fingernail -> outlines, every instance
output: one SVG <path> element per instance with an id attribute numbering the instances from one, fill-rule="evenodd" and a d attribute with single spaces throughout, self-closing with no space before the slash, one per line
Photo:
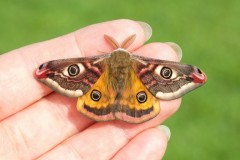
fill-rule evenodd
<path id="1" fill-rule="evenodd" d="M 150 38 L 152 34 L 152 29 L 150 25 L 144 22 L 140 21 L 136 21 L 142 28 L 144 32 L 145 37 L 145 41 L 148 41 Z"/>
<path id="2" fill-rule="evenodd" d="M 165 134 L 169 142 L 171 136 L 171 132 L 169 128 L 168 127 L 164 125 L 161 125 L 156 128 L 158 128 Z"/>
<path id="3" fill-rule="evenodd" d="M 182 51 L 181 47 L 177 44 L 172 42 L 164 42 L 168 45 L 176 52 L 179 59 L 180 61 L 182 58 Z"/>

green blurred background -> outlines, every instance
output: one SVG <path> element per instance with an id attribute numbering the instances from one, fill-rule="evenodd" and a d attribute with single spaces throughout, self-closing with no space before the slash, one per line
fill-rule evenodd
<path id="1" fill-rule="evenodd" d="M 116 19 L 125 18 L 144 21 L 150 24 L 153 29 L 153 35 L 149 42 L 158 41 L 172 41 L 177 43 L 183 48 L 183 62 L 193 64 L 198 66 L 204 70 L 208 76 L 208 81 L 206 85 L 184 97 L 182 105 L 179 111 L 164 123 L 171 128 L 172 136 L 164 159 L 169 160 L 200 160 L 204 159 L 211 160 L 238 160 L 240 156 L 240 91 L 240 14 L 240 0 L 234 0 L 223 1 L 215 0 L 184 0 L 180 1 L 160 0 L 145 1 L 141 0 L 124 1 L 94 0 L 82 1 L 84 0 L 43 0 L 39 1 L 27 0 L 23 1 L 19 0 L 10 0 L 8 1 L 0 1 L 0 53 L 2 54 L 6 52 L 25 45 L 53 38 L 73 31 L 85 26 L 96 23 Z"/>

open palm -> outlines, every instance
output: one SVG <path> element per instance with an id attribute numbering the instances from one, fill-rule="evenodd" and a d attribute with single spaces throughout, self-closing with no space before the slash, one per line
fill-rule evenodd
<path id="1" fill-rule="evenodd" d="M 111 53 L 111 46 L 104 39 L 104 34 L 110 35 L 120 42 L 130 35 L 137 34 L 136 40 L 128 49 L 129 51 L 139 55 L 168 60 L 178 60 L 175 48 L 167 43 L 152 43 L 143 45 L 146 40 L 150 38 L 149 28 L 142 23 L 129 20 L 116 20 L 86 27 L 64 36 L 47 41 L 27 46 L 10 52 L 0 56 L 0 136 L 0 159 L 12 160 L 13 159 L 66 159 L 70 160 L 79 159 L 160 159 L 164 154 L 167 144 L 167 137 L 161 129 L 155 128 L 160 124 L 178 109 L 181 99 L 170 101 L 160 101 L 161 111 L 159 115 L 153 119 L 143 124 L 130 124 L 119 121 L 99 122 L 97 123 L 80 114 L 76 108 L 76 100 L 59 95 L 40 83 L 34 78 L 33 74 L 36 68 L 44 62 L 55 59 L 71 58 L 101 54 L 102 51 Z"/>

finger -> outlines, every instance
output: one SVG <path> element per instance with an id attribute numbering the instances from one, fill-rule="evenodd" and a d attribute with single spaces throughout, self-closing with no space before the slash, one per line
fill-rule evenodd
<path id="1" fill-rule="evenodd" d="M 4 158 L 7 159 L 33 159 L 60 143 L 67 138 L 80 131 L 86 128 L 93 123 L 93 121 L 80 114 L 77 110 L 75 106 L 76 104 L 76 100 L 67 98 L 54 93 L 39 101 L 30 107 L 4 120 L 0 124 L 0 130 L 1 144 L 5 144 L 0 146 L 0 159 Z"/>
<path id="2" fill-rule="evenodd" d="M 18 153 L 21 154 L 30 156 L 33 158 L 37 157 L 47 151 L 51 149 L 59 143 L 80 131 L 88 126 L 93 123 L 89 119 L 81 115 L 76 111 L 75 106 L 76 100 L 66 98 L 54 93 L 39 101 L 23 111 L 8 118 L 0 124 L 5 127 L 0 129 L 0 133 L 3 133 L 2 137 L 8 135 L 4 143 L 9 144 L 1 148 L 4 152 L 0 153 L 12 153 L 8 155 L 16 155 L 14 150 L 15 146 L 18 146 Z M 136 125 L 135 127 L 131 127 L 132 125 L 124 123 L 119 122 L 124 128 L 128 128 L 128 130 L 124 129 L 124 131 L 128 131 L 130 135 L 132 135 L 152 126 L 155 126 L 167 118 L 176 111 L 180 104 L 180 100 L 175 100 L 167 102 L 162 100 L 161 107 L 161 111 L 159 115 L 152 120 L 140 125 Z M 151 51 L 156 52 L 159 50 L 158 47 L 154 47 Z M 24 135 L 24 142 L 22 136 L 20 135 Z M 169 57 L 170 55 L 173 53 L 169 53 Z M 113 124 L 116 122 L 114 120 Z M 14 141 L 12 142 L 12 138 Z M 20 133 L 22 134 L 15 134 Z"/>
<path id="3" fill-rule="evenodd" d="M 172 42 L 170 46 L 169 43 L 162 43 L 156 42 L 158 43 L 150 43 L 145 45 L 138 49 L 134 51 L 134 54 L 136 54 L 147 57 L 152 58 L 164 60 L 177 61 L 177 62 L 181 60 L 182 54 L 181 48 L 176 44 Z"/>
<path id="4" fill-rule="evenodd" d="M 94 142 L 99 143 L 102 145 L 108 145 L 113 140 L 108 138 L 113 136 L 103 133 L 103 135 L 107 136 L 105 140 L 103 137 L 102 141 L 98 142 L 99 137 L 102 137 L 101 132 L 97 129 L 100 127 L 93 128 L 94 132 L 91 135 L 89 132 L 85 133 L 91 137 L 84 136 L 76 139 L 69 140 L 70 144 L 61 144 L 64 140 L 83 130 L 94 122 L 79 113 L 75 108 L 75 100 L 69 101 L 68 99 L 56 94 L 52 94 L 45 100 L 40 101 L 33 106 L 1 122 L 0 127 L 0 137 L 2 137 L 2 144 L 0 150 L 1 156 L 5 156 L 8 159 L 17 159 L 20 157 L 27 156 L 23 159 L 33 159 L 48 151 L 52 150 L 45 156 L 49 157 L 60 155 L 63 153 L 62 157 L 67 156 L 74 153 L 75 148 L 70 147 L 71 145 L 71 141 L 78 141 L 86 143 L 91 146 L 84 145 L 84 147 L 91 148 L 97 145 L 94 143 L 90 145 L 89 143 Z M 147 128 L 155 126 L 162 122 L 175 112 L 175 109 L 179 107 L 178 101 L 173 101 L 171 102 L 167 102 L 161 103 L 161 112 L 157 117 L 145 123 L 138 125 L 133 125 L 118 121 L 112 121 L 109 125 L 117 125 L 116 128 L 123 128 L 120 132 L 124 132 L 130 137 L 128 139 Z M 119 142 L 124 141 L 125 136 L 118 138 Z M 121 148 L 124 144 L 119 144 L 114 148 Z M 57 149 L 51 150 L 55 145 L 58 145 Z M 111 150 L 112 148 L 110 145 L 109 151 L 115 152 L 117 150 Z M 69 154 L 62 151 L 62 149 L 66 150 Z M 119 130 L 111 132 L 119 132 Z M 107 132 L 110 129 L 106 128 Z M 97 138 L 95 141 L 94 137 Z"/>
<path id="5" fill-rule="evenodd" d="M 1 75 L 0 82 L 0 88 L 1 92 L 0 101 L 0 120 L 16 112 L 33 103 L 52 91 L 38 82 L 37 82 L 33 75 L 34 70 L 43 62 L 55 59 L 69 58 L 95 55 L 101 53 L 98 51 L 110 51 L 111 48 L 104 39 L 104 34 L 110 35 L 120 42 L 130 35 L 137 34 L 136 41 L 132 45 L 130 49 L 132 50 L 142 45 L 146 39 L 144 30 L 139 23 L 129 20 L 118 20 L 114 21 L 97 24 L 84 28 L 64 36 L 51 40 L 24 47 L 0 56 L 0 71 Z"/>
<path id="6" fill-rule="evenodd" d="M 117 160 L 128 159 L 147 160 L 145 159 L 153 160 L 162 159 L 166 149 L 168 140 L 166 133 L 164 131 L 157 128 L 152 128 L 144 131 L 139 134 L 135 137 L 116 154 L 112 159 Z"/>
<path id="7" fill-rule="evenodd" d="M 119 121 L 115 121 L 96 123 L 91 126 L 82 132 L 73 136 L 64 142 L 60 144 L 46 154 L 42 155 L 39 159 L 49 160 L 60 159 L 58 160 L 65 159 L 73 159 L 71 160 L 80 159 L 110 159 L 122 148 L 129 143 L 130 140 L 140 133 L 149 128 L 154 127 L 166 119 L 166 116 L 159 119 L 152 121 L 152 123 L 135 124 L 131 124 Z M 162 107 L 168 107 L 172 104 L 167 105 Z"/>

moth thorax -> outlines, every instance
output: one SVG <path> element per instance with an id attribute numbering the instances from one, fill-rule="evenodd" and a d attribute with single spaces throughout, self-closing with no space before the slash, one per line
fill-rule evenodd
<path id="1" fill-rule="evenodd" d="M 109 59 L 109 76 L 112 86 L 114 89 L 119 91 L 125 88 L 127 83 L 129 80 L 130 76 L 131 62 L 129 53 L 125 51 L 121 50 L 117 50 L 112 53 L 110 58 Z"/>

